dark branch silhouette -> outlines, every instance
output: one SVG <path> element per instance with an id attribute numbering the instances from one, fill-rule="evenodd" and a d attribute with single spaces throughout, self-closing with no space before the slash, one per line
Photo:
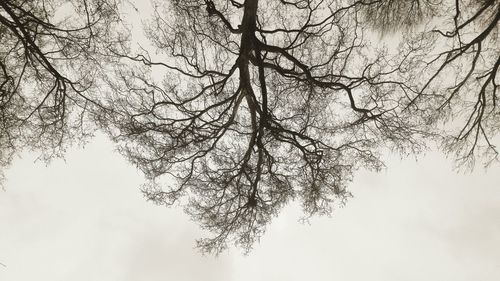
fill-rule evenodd
<path id="1" fill-rule="evenodd" d="M 158 53 L 154 58 L 149 52 L 121 57 L 137 64 L 135 68 L 128 65 L 118 70 L 118 79 L 109 82 L 115 93 L 106 106 L 121 114 L 114 119 L 104 118 L 103 123 L 121 145 L 122 150 L 152 181 L 144 190 L 147 198 L 159 204 L 171 204 L 186 196 L 187 212 L 215 236 L 197 241 L 200 248 L 209 252 L 220 252 L 230 240 L 248 250 L 264 231 L 266 225 L 288 201 L 300 200 L 307 216 L 315 214 L 329 214 L 335 201 L 342 204 L 349 195 L 345 187 L 355 170 L 361 167 L 378 170 L 383 166 L 375 149 L 383 147 L 405 151 L 421 150 L 421 135 L 429 135 L 425 124 L 404 110 L 405 91 L 416 91 L 395 78 L 403 63 L 391 60 L 384 52 L 369 45 L 359 21 L 364 1 L 248 1 L 240 3 L 233 1 L 175 1 L 155 7 L 154 19 L 149 23 L 148 34 Z M 166 189 L 157 182 L 166 177 L 171 188 Z M 163 72 L 166 77 L 161 81 L 154 78 Z M 151 73 L 141 68 L 140 64 L 150 67 Z"/>
<path id="2" fill-rule="evenodd" d="M 74 139 L 90 133 L 86 129 L 88 125 L 83 117 L 90 107 L 100 106 L 96 98 L 97 89 L 89 90 L 96 85 L 95 78 L 105 69 L 103 57 L 99 52 L 113 43 L 113 38 L 121 39 L 115 33 L 119 31 L 115 24 L 119 21 L 116 4 L 112 1 L 88 0 L 74 2 L 68 1 L 45 1 L 1 0 L 0 6 L 0 166 L 6 166 L 10 161 L 12 156 L 17 150 L 29 148 L 42 151 L 46 158 L 62 153 L 66 143 L 74 142 Z"/>
<path id="3" fill-rule="evenodd" d="M 232 242 L 248 251 L 286 204 L 294 200 L 301 203 L 306 217 L 318 214 L 330 214 L 335 204 L 343 204 L 350 195 L 347 184 L 359 168 L 378 170 L 384 166 L 379 156 L 388 150 L 407 155 L 424 150 L 431 141 L 438 140 L 445 152 L 455 154 L 461 166 L 471 165 L 480 153 L 488 164 L 499 158 L 494 144 L 500 130 L 500 112 L 498 106 L 499 31 L 500 1 L 496 0 L 214 0 L 156 1 L 151 18 L 145 18 L 147 39 L 133 44 L 121 22 L 119 5 L 111 0 L 43 1 L 3 0 L 0 4 L 0 165 L 7 166 L 15 152 L 25 147 L 42 151 L 46 157 L 62 153 L 66 145 L 91 133 L 97 125 L 110 134 L 124 155 L 145 173 L 149 181 L 143 188 L 146 198 L 158 204 L 182 204 L 190 215 L 212 234 L 197 242 L 202 251 L 218 253 Z"/>
<path id="4" fill-rule="evenodd" d="M 433 52 L 423 54 L 420 58 L 423 73 L 428 74 L 423 77 L 419 92 L 412 97 L 409 107 L 431 109 L 431 118 L 437 122 L 452 120 L 460 125 L 446 134 L 443 144 L 444 150 L 455 155 L 459 167 L 473 167 L 477 153 L 481 153 L 481 158 L 488 165 L 494 161 L 498 161 L 498 151 L 494 144 L 493 139 L 500 130 L 498 99 L 498 85 L 500 58 L 500 51 L 498 38 L 500 14 L 500 0 L 484 0 L 482 1 L 454 1 L 450 8 L 444 11 L 448 17 L 443 16 L 443 23 L 426 35 L 435 45 Z"/>

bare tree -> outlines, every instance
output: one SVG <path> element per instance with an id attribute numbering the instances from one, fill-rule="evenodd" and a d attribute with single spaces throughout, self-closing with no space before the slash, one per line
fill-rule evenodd
<path id="1" fill-rule="evenodd" d="M 104 68 L 101 52 L 114 43 L 123 39 L 117 24 L 120 21 L 116 4 L 108 0 L 85 0 L 76 2 L 53 0 L 1 0 L 0 5 L 0 166 L 7 166 L 16 150 L 29 148 L 39 150 L 47 157 L 60 153 L 64 148 L 64 144 L 87 134 L 84 116 L 90 106 L 99 106 L 97 99 L 92 96 L 98 93 L 88 90 L 96 85 L 95 78 Z"/>
<path id="2" fill-rule="evenodd" d="M 407 31 L 417 25 L 421 24 L 430 18 L 437 15 L 443 3 L 443 0 L 380 0 L 376 1 L 366 1 L 367 3 L 363 9 L 363 17 L 371 26 L 384 33 L 390 33 L 402 31 Z"/>
<path id="3" fill-rule="evenodd" d="M 70 139 L 87 135 L 94 122 L 109 132 L 125 155 L 145 173 L 149 180 L 142 190 L 148 199 L 158 204 L 183 204 L 190 215 L 213 235 L 197 242 L 202 251 L 218 253 L 232 242 L 248 251 L 265 230 L 267 224 L 292 200 L 301 201 L 306 217 L 316 214 L 330 214 L 335 204 L 343 204 L 350 194 L 345 187 L 358 167 L 379 170 L 383 165 L 379 155 L 388 149 L 402 153 L 413 153 L 423 150 L 428 137 L 443 140 L 444 149 L 457 155 L 462 162 L 471 163 L 478 151 L 487 154 L 487 161 L 496 159 L 498 154 L 492 141 L 500 129 L 500 114 L 497 105 L 499 55 L 498 40 L 499 0 L 442 0 L 177 0 L 156 2 L 146 29 L 148 41 L 132 52 L 121 25 L 117 4 L 110 0 L 84 0 L 76 3 L 64 0 L 7 0 L 0 2 L 0 164 L 7 165 L 20 146 L 43 150 L 47 156 L 60 153 Z M 396 52 L 386 49 L 380 41 L 390 37 L 401 42 Z M 382 30 L 382 40 L 374 33 Z"/>
<path id="4" fill-rule="evenodd" d="M 500 57 L 499 23 L 500 17 L 500 0 L 483 0 L 481 1 L 454 1 L 449 7 L 441 18 L 442 25 L 431 31 L 435 34 L 428 36 L 437 44 L 436 52 L 427 55 L 424 64 L 424 73 L 429 73 L 418 94 L 413 97 L 411 105 L 416 107 L 429 105 L 435 113 L 435 120 L 450 120 L 459 125 L 448 133 L 444 143 L 444 150 L 455 155 L 458 166 L 473 167 L 478 152 L 487 166 L 494 161 L 498 161 L 498 151 L 493 141 L 500 131 L 500 109 L 497 104 L 499 97 L 498 92 Z"/>
<path id="5" fill-rule="evenodd" d="M 500 111 L 498 105 L 498 69 L 500 65 L 500 43 L 499 36 L 500 0 L 483 0 L 479 1 L 465 0 L 448 1 L 412 0 L 383 0 L 366 8 L 365 16 L 371 25 L 384 32 L 399 32 L 391 23 L 396 23 L 413 29 L 415 36 L 408 36 L 407 41 L 409 48 L 413 48 L 412 55 L 415 71 L 423 75 L 411 82 L 419 90 L 409 95 L 410 102 L 406 108 L 418 115 L 428 115 L 428 119 L 432 122 L 445 124 L 443 134 L 443 149 L 455 157 L 458 167 L 472 168 L 479 157 L 487 166 L 498 159 L 498 151 L 493 142 L 500 131 Z M 419 31 L 415 26 L 420 24 L 425 27 Z"/>
<path id="6" fill-rule="evenodd" d="M 185 203 L 187 212 L 214 236 L 197 241 L 203 251 L 219 253 L 230 241 L 248 250 L 264 231 L 267 224 L 290 200 L 300 200 L 306 215 L 329 214 L 335 201 L 341 205 L 350 194 L 345 187 L 355 170 L 361 167 L 377 170 L 383 166 L 376 149 L 387 148 L 414 153 L 422 148 L 421 137 L 428 134 L 427 124 L 411 112 L 403 110 L 408 101 L 405 92 L 416 92 L 398 77 L 400 72 L 409 73 L 409 66 L 403 54 L 398 60 L 390 58 L 385 51 L 370 45 L 369 34 L 365 34 L 362 18 L 363 6 L 372 4 L 365 1 L 267 1 L 261 0 L 229 1 L 188 0 L 157 3 L 153 18 L 148 25 L 148 35 L 156 49 L 155 55 L 144 50 L 137 55 L 121 55 L 125 62 L 109 82 L 114 90 L 106 105 L 120 114 L 101 117 L 101 122 L 120 144 L 122 150 L 152 181 L 144 189 L 147 198 L 159 204 L 171 204 L 179 200 Z M 146 70 L 141 65 L 150 66 Z"/>

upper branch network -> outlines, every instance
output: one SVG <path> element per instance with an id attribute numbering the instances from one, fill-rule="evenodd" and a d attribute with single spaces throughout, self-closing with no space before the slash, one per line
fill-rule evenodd
<path id="1" fill-rule="evenodd" d="M 122 149 L 152 180 L 151 185 L 145 187 L 146 196 L 158 203 L 172 203 L 187 194 L 187 211 L 215 236 L 199 241 L 199 246 L 206 251 L 221 251 L 230 240 L 248 249 L 264 230 L 266 225 L 285 203 L 297 199 L 301 201 L 306 214 L 329 213 L 335 199 L 342 203 L 349 194 L 344 187 L 355 169 L 362 166 L 379 170 L 382 164 L 373 148 L 387 146 L 403 150 L 417 150 L 421 147 L 415 136 L 425 134 L 424 126 L 398 108 L 404 97 L 398 90 L 415 91 L 403 82 L 394 79 L 394 73 L 404 67 L 404 61 L 394 62 L 383 52 L 375 52 L 364 38 L 359 13 L 363 1 L 208 1 L 179 1 L 163 7 L 155 7 L 155 18 L 149 23 L 149 36 L 163 59 L 153 59 L 148 51 L 138 55 L 121 55 L 128 59 L 151 67 L 156 76 L 164 68 L 165 80 L 158 79 L 140 68 L 119 70 L 120 79 L 113 83 L 116 97 L 109 104 L 122 113 L 111 123 L 118 125 L 109 129 L 122 144 Z M 168 175 L 177 181 L 168 190 L 155 184 L 160 178 Z"/>

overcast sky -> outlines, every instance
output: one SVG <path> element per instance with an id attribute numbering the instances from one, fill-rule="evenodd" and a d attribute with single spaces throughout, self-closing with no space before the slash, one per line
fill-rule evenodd
<path id="1" fill-rule="evenodd" d="M 194 242 L 201 234 L 196 224 L 183 214 L 181 207 L 169 208 L 155 206 L 145 201 L 139 190 L 142 179 L 139 173 L 113 150 L 113 145 L 101 136 L 82 149 L 68 151 L 66 162 L 59 160 L 48 166 L 34 161 L 35 155 L 23 154 L 7 173 L 7 190 L 0 192 L 0 263 L 0 280 L 4 281 L 131 280 L 218 280 L 316 280 L 384 280 L 455 280 L 498 280 L 500 273 L 500 177 L 498 165 L 485 172 L 482 168 L 471 174 L 457 174 L 451 170 L 451 163 L 439 154 L 429 154 L 418 161 L 389 159 L 387 171 L 378 173 L 359 172 L 350 187 L 355 197 L 331 217 L 313 219 L 309 225 L 298 223 L 302 213 L 296 206 L 287 207 L 272 223 L 261 241 L 247 257 L 234 247 L 217 258 L 202 256 L 194 247 Z"/>
<path id="2" fill-rule="evenodd" d="M 181 207 L 166 208 L 146 202 L 139 190 L 143 177 L 113 149 L 113 145 L 103 137 L 98 137 L 83 149 L 74 148 L 68 151 L 66 161 L 56 160 L 48 166 L 34 161 L 37 155 L 24 153 L 7 172 L 6 191 L 0 191 L 0 264 L 0 281 L 128 281 L 193 280 L 284 281 L 304 280 L 375 281 L 420 281 L 463 280 L 498 281 L 500 276 L 500 164 L 486 171 L 480 167 L 472 174 L 458 174 L 452 170 L 452 163 L 437 153 L 430 153 L 418 160 L 392 158 L 387 161 L 388 169 L 380 173 L 358 172 L 349 188 L 355 195 L 344 208 L 336 210 L 332 217 L 313 218 L 309 225 L 299 223 L 302 213 L 296 205 L 287 206 L 269 226 L 266 233 L 252 251 L 245 257 L 239 249 L 231 248 L 217 258 L 202 255 L 194 248 L 195 240 L 203 235 L 194 222 L 184 214 Z"/>

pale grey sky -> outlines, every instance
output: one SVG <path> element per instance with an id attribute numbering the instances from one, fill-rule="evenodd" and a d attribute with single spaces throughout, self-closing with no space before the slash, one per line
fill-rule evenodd
<path id="1" fill-rule="evenodd" d="M 336 210 L 332 218 L 314 218 L 309 226 L 297 222 L 301 215 L 297 206 L 289 206 L 273 222 L 260 242 L 248 256 L 243 256 L 240 250 L 232 248 L 217 258 L 203 256 L 193 248 L 195 239 L 201 235 L 195 223 L 182 213 L 181 207 L 169 208 L 155 206 L 145 201 L 138 190 L 143 178 L 119 154 L 113 151 L 113 145 L 103 137 L 98 137 L 84 149 L 75 148 L 69 151 L 65 162 L 58 159 L 47 167 L 42 163 L 34 163 L 35 156 L 25 153 L 7 172 L 7 190 L 0 193 L 0 260 L 6 267 L 0 266 L 0 281 L 49 281 L 83 280 L 124 281 L 133 280 L 218 280 L 265 281 L 280 280 L 313 280 L 372 281 L 413 280 L 496 281 L 500 276 L 500 182 L 499 165 L 485 171 L 480 168 L 472 174 L 457 174 L 451 170 L 451 163 L 439 154 L 431 153 L 418 161 L 389 159 L 388 170 L 380 173 L 359 172 L 351 186 L 354 195 L 345 208 Z"/>
<path id="2" fill-rule="evenodd" d="M 297 205 L 287 206 L 269 227 L 266 233 L 248 256 L 242 255 L 241 250 L 232 248 L 217 258 L 202 255 L 194 248 L 195 240 L 202 235 L 196 224 L 182 212 L 182 207 L 164 208 L 146 202 L 139 190 L 143 177 L 117 153 L 110 142 L 100 135 L 84 149 L 74 148 L 68 151 L 66 162 L 58 159 L 48 166 L 34 161 L 36 155 L 24 153 L 7 172 L 6 191 L 0 191 L 0 263 L 0 281 L 86 281 L 90 280 L 109 281 L 211 280 L 222 281 L 302 281 L 306 280 L 323 281 L 331 280 L 348 281 L 443 281 L 497 281 L 500 277 L 500 166 L 496 165 L 485 171 L 480 167 L 470 174 L 458 174 L 452 170 L 452 163 L 437 153 L 430 153 L 418 161 L 393 158 L 387 160 L 388 170 L 380 173 L 358 172 L 349 188 L 355 195 L 343 209 L 337 209 L 332 217 L 313 218 L 310 225 L 299 224 L 301 212 Z M 133 34 L 139 38 L 140 27 Z M 142 4 L 138 9 L 147 10 Z"/>

